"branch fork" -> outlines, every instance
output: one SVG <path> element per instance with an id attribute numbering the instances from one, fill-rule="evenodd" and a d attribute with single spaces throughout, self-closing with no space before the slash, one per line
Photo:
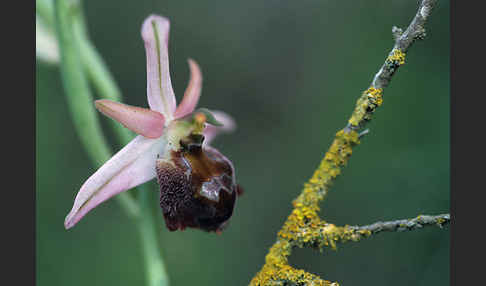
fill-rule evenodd
<path id="1" fill-rule="evenodd" d="M 311 179 L 306 183 L 301 193 L 293 202 L 293 210 L 278 233 L 276 241 L 270 249 L 262 268 L 249 283 L 253 286 L 260 285 L 338 285 L 338 283 L 324 280 L 317 276 L 302 270 L 295 269 L 288 264 L 288 259 L 294 247 L 312 247 L 322 251 L 325 246 L 336 250 L 336 243 L 341 242 L 356 241 L 384 231 L 403 231 L 420 229 L 425 226 L 436 225 L 441 227 L 450 222 L 450 215 L 446 214 L 435 216 L 428 216 L 422 215 L 412 219 L 384 222 L 379 222 L 366 226 L 348 226 L 340 227 L 322 220 L 317 214 L 320 209 L 319 204 L 325 197 L 333 182 L 346 164 L 356 145 L 360 144 L 360 138 L 368 133 L 367 129 L 358 133 L 371 119 L 377 107 L 381 106 L 383 102 L 383 90 L 387 87 L 398 68 L 405 63 L 405 56 L 408 49 L 417 39 L 423 39 L 425 35 L 425 24 L 437 0 L 422 0 L 413 20 L 405 31 L 396 27 L 392 28 L 395 44 L 369 87 L 360 97 L 346 127 L 337 133 L 333 142 Z"/>

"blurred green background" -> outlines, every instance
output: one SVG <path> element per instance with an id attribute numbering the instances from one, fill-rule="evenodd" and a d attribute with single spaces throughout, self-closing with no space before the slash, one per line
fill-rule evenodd
<path id="1" fill-rule="evenodd" d="M 246 285 L 263 264 L 267 251 L 291 209 L 291 203 L 319 163 L 337 131 L 344 127 L 358 97 L 369 85 L 393 45 L 391 26 L 405 27 L 416 13 L 417 1 L 279 1 L 275 0 L 253 1 L 219 0 L 215 1 L 85 1 L 84 8 L 91 38 L 109 66 L 122 90 L 125 103 L 146 107 L 145 53 L 139 30 L 145 17 L 152 13 L 165 15 L 172 21 L 169 48 L 172 81 L 179 102 L 190 75 L 186 60 L 190 56 L 200 64 L 205 79 L 200 106 L 223 110 L 233 115 L 238 124 L 237 132 L 216 138 L 213 145 L 231 159 L 236 166 L 237 180 L 245 189 L 229 226 L 220 236 L 190 229 L 183 232 L 168 232 L 159 214 L 160 242 L 172 285 Z M 406 64 L 400 68 L 385 92 L 384 103 L 368 126 L 370 133 L 364 138 L 321 206 L 321 217 L 333 223 L 354 225 L 449 212 L 450 171 L 449 142 L 449 56 L 449 2 L 440 0 L 429 21 L 426 41 L 416 42 L 407 55 Z M 133 222 L 126 217 L 115 200 L 109 200 L 90 213 L 73 229 L 65 231 L 63 222 L 82 183 L 95 171 L 74 130 L 57 68 L 37 61 L 36 70 L 36 285 L 143 285 L 145 279 L 139 237 Z M 449 232 L 434 227 L 406 233 L 383 233 L 362 242 L 339 245 L 338 250 L 321 253 L 310 249 L 296 249 L 290 258 L 291 265 L 302 268 L 344 285 L 449 285 Z M 116 141 L 107 124 L 109 119 L 102 117 L 102 122 L 111 143 Z M 152 182 L 154 208 L 158 207 L 157 183 Z M 114 143 L 114 151 L 122 147 Z"/>

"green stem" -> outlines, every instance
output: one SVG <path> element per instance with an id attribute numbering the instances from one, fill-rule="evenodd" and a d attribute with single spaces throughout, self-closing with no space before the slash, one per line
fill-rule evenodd
<path id="1" fill-rule="evenodd" d="M 88 76 L 92 81 L 95 86 L 104 97 L 111 100 L 118 101 L 122 100 L 121 92 L 107 66 L 101 56 L 90 41 L 84 16 L 82 11 L 80 10 L 78 15 L 79 15 L 73 25 L 73 32 L 78 39 L 80 47 L 82 61 Z"/>
<path id="2" fill-rule="evenodd" d="M 51 27 L 55 26 L 54 20 L 53 9 L 53 5 L 52 0 L 36 0 L 36 13 L 38 13 L 47 26 Z"/>
<path id="3" fill-rule="evenodd" d="M 74 122 L 74 125 L 83 145 L 87 151 L 89 156 L 96 166 L 100 166 L 111 157 L 111 152 L 103 135 L 93 103 L 93 99 L 89 85 L 82 69 L 80 69 L 80 60 L 78 46 L 72 32 L 73 14 L 73 7 L 66 1 L 60 0 L 56 0 L 53 9 L 55 19 L 56 32 L 58 40 L 60 53 L 60 70 L 69 109 Z M 128 215 L 136 217 L 139 211 L 137 205 L 127 192 L 117 196 L 117 200 Z"/>
<path id="4" fill-rule="evenodd" d="M 145 260 L 147 285 L 152 286 L 168 286 L 169 284 L 168 276 L 166 270 L 160 251 L 157 238 L 156 226 L 150 205 L 150 190 L 144 185 L 138 188 L 140 188 L 139 198 L 138 198 L 140 209 L 142 210 L 142 214 L 139 219 L 138 228 L 141 236 L 143 252 Z"/>
<path id="5" fill-rule="evenodd" d="M 103 59 L 90 40 L 88 34 L 82 11 L 79 11 L 79 16 L 73 24 L 73 33 L 77 39 L 79 46 L 81 59 L 87 75 L 93 84 L 100 97 L 120 102 L 122 98 L 121 92 L 113 77 Z M 110 124 L 120 142 L 124 145 L 133 139 L 134 135 L 131 131 L 125 128 L 120 124 L 114 120 L 110 120 Z"/>
<path id="6" fill-rule="evenodd" d="M 121 92 L 103 59 L 89 39 L 84 18 L 81 7 L 71 7 L 75 9 L 72 21 L 72 32 L 78 45 L 80 57 L 86 73 L 89 79 L 93 84 L 98 94 L 102 95 L 103 98 L 109 99 L 115 101 L 122 101 Z M 54 24 L 53 5 L 51 0 L 36 0 L 36 11 L 42 20 L 49 27 L 54 28 Z M 116 121 L 110 120 L 110 124 L 115 131 L 116 136 L 122 144 L 126 144 L 134 137 L 132 132 L 121 125 Z"/>

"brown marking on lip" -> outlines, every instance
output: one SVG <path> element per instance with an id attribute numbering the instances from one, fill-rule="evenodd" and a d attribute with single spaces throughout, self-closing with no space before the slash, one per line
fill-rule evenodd
<path id="1" fill-rule="evenodd" d="M 191 135 L 180 142 L 182 147 L 181 151 L 172 151 L 170 161 L 158 160 L 156 165 L 157 177 L 160 187 L 160 203 L 168 229 L 172 231 L 189 227 L 198 228 L 208 231 L 221 231 L 226 225 L 233 212 L 237 195 L 237 186 L 235 180 L 233 164 L 216 149 L 208 146 L 202 147 L 203 135 Z"/>

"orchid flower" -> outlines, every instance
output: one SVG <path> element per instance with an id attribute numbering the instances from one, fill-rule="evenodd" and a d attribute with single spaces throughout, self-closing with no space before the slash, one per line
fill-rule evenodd
<path id="1" fill-rule="evenodd" d="M 223 112 L 204 109 L 195 110 L 200 96 L 202 84 L 202 75 L 198 64 L 189 58 L 190 79 L 181 102 L 177 107 L 169 71 L 168 44 L 170 23 L 168 19 L 157 15 L 150 15 L 143 23 L 141 33 L 145 45 L 147 65 L 147 98 L 150 109 L 131 106 L 108 100 L 95 100 L 95 107 L 105 115 L 110 117 L 138 135 L 97 170 L 81 187 L 75 199 L 74 204 L 64 223 L 66 229 L 71 228 L 92 209 L 115 195 L 144 183 L 156 177 L 160 187 L 160 203 L 167 226 L 171 231 L 191 227 L 220 232 L 232 214 L 239 188 L 236 184 L 233 165 L 223 154 L 208 145 L 218 133 L 231 131 L 236 127 L 232 118 Z"/>

